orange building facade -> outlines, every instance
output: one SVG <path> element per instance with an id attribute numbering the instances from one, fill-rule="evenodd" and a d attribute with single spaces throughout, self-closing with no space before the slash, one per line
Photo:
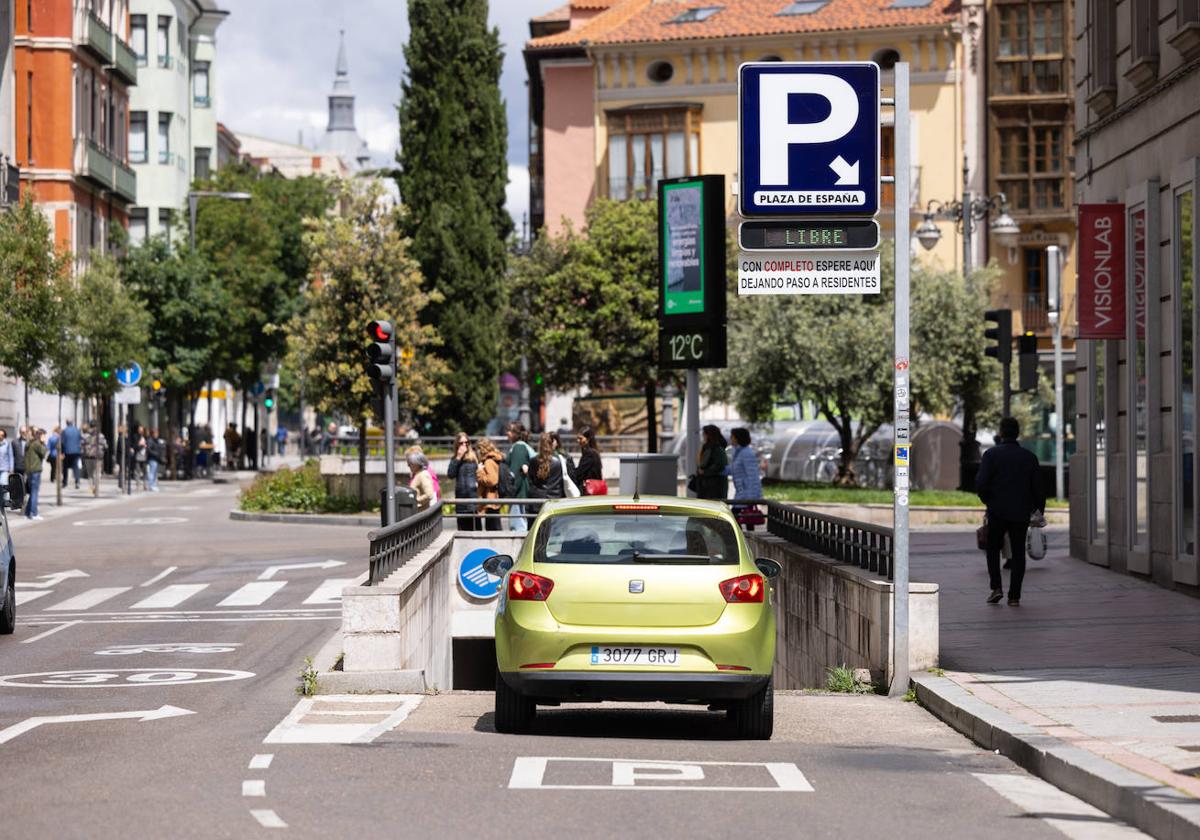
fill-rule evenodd
<path id="1" fill-rule="evenodd" d="M 128 87 L 136 84 L 137 60 L 128 43 L 129 9 L 124 0 L 35 0 L 16 4 L 13 70 L 15 74 L 15 154 L 20 170 L 22 196 L 31 194 L 54 224 L 56 246 L 75 255 L 77 271 L 95 254 L 107 252 L 109 225 L 128 226 L 127 207 L 136 200 L 136 176 L 128 164 L 129 111 Z"/>

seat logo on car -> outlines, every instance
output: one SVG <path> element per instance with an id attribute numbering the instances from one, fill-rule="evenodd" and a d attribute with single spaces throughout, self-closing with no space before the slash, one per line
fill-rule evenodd
<path id="1" fill-rule="evenodd" d="M 644 580 L 629 580 L 629 592 L 633 594 L 639 594 L 644 592 Z"/>

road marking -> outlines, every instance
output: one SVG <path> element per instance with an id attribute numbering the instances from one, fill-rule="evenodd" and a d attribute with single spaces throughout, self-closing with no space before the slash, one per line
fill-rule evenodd
<path id="1" fill-rule="evenodd" d="M 330 559 L 322 562 L 318 562 L 302 563 L 270 566 L 259 576 L 258 580 L 262 581 L 272 579 L 276 573 L 287 570 L 304 569 L 312 568 L 329 569 L 345 565 L 345 561 L 338 561 Z"/>
<path id="2" fill-rule="evenodd" d="M 195 653 L 200 654 L 230 652 L 241 646 L 241 643 L 209 643 L 187 642 L 185 643 L 160 643 L 116 645 L 95 651 L 94 655 L 110 656 L 121 655 L 133 655 L 145 653 Z"/>
<path id="3" fill-rule="evenodd" d="M 345 587 L 354 585 L 356 578 L 332 578 L 326 580 L 307 598 L 303 601 L 303 605 L 338 603 L 342 600 L 342 591 Z"/>
<path id="4" fill-rule="evenodd" d="M 249 812 L 259 823 L 262 827 L 269 828 L 287 828 L 287 824 L 276 814 L 274 810 L 266 809 L 253 809 Z"/>
<path id="5" fill-rule="evenodd" d="M 52 594 L 52 590 L 26 590 L 18 589 L 16 593 L 16 604 L 20 606 L 47 595 Z"/>
<path id="6" fill-rule="evenodd" d="M 178 584 L 167 586 L 155 593 L 132 605 L 131 609 L 160 609 L 176 607 L 201 591 L 207 588 L 209 584 Z"/>
<path id="7" fill-rule="evenodd" d="M 210 496 L 215 495 L 221 492 L 219 488 L 209 488 L 205 489 L 195 490 L 184 495 L 195 496 Z"/>
<path id="8" fill-rule="evenodd" d="M 199 506 L 191 505 L 161 505 L 159 506 L 151 506 L 138 509 L 138 513 L 169 511 L 195 511 L 200 509 Z"/>
<path id="9" fill-rule="evenodd" d="M 63 723 L 126 719 L 136 719 L 143 722 L 160 719 L 194 714 L 193 711 L 169 705 L 165 705 L 153 710 L 33 717 L 6 728 L 0 731 L 0 744 L 3 744 L 41 725 L 53 723 Z"/>
<path id="10" fill-rule="evenodd" d="M 1139 831 L 1040 779 L 1027 775 L 987 773 L 973 773 L 974 777 L 1030 815 L 1037 817 L 1073 840 L 1130 840 L 1147 836 Z"/>
<path id="11" fill-rule="evenodd" d="M 170 574 L 177 570 L 178 566 L 171 566 L 140 585 L 142 587 L 148 587 L 160 581 Z"/>
<path id="12" fill-rule="evenodd" d="M 741 792 L 814 792 L 814 788 L 795 764 L 782 762 L 745 762 L 656 760 L 528 756 L 515 758 L 508 788 L 513 789 L 567 790 L 619 790 L 664 791 L 691 790 Z M 598 763 L 611 765 L 611 784 L 546 784 L 544 780 L 549 762 Z M 775 786 L 764 786 L 758 783 L 747 785 L 709 784 L 637 784 L 640 779 L 648 782 L 705 781 L 705 767 L 758 768 L 767 772 L 775 782 Z"/>
<path id="13" fill-rule="evenodd" d="M 265 780 L 243 780 L 242 785 L 242 795 L 245 797 L 265 797 Z"/>
<path id="14" fill-rule="evenodd" d="M 102 587 L 88 590 L 81 594 L 53 606 L 46 608 L 47 612 L 61 612 L 87 610 L 129 590 L 131 587 Z"/>
<path id="15" fill-rule="evenodd" d="M 273 761 L 273 754 L 255 754 L 252 758 L 247 769 L 268 769 Z"/>
<path id="16" fill-rule="evenodd" d="M 337 743 L 341 744 L 368 743 L 402 723 L 421 702 L 422 695 L 321 695 L 315 698 L 301 700 L 288 715 L 264 739 L 263 743 Z M 320 722 L 304 723 L 304 717 L 311 715 L 320 718 Z M 355 704 L 364 704 L 361 712 L 345 708 Z M 329 723 L 329 717 L 345 719 L 345 722 Z"/>
<path id="17" fill-rule="evenodd" d="M 286 585 L 287 581 L 263 581 L 247 583 L 218 603 L 218 607 L 243 606 L 259 606 Z"/>
<path id="18" fill-rule="evenodd" d="M 22 641 L 23 644 L 32 643 L 58 632 L 62 630 L 80 623 L 79 621 L 68 621 L 50 629 Z"/>
<path id="19" fill-rule="evenodd" d="M 31 673 L 0 676 L 0 686 L 12 687 L 95 688 L 171 686 L 230 681 L 250 678 L 256 676 L 252 672 L 218 669 L 137 668 L 139 669 L 75 670 Z"/>
<path id="20" fill-rule="evenodd" d="M 69 579 L 76 578 L 84 578 L 90 576 L 85 572 L 78 569 L 38 576 L 38 582 L 20 581 L 15 584 L 18 589 L 29 588 L 47 589 Z"/>
<path id="21" fill-rule="evenodd" d="M 71 524 L 75 526 L 92 527 L 121 527 L 163 525 L 181 524 L 190 520 L 183 517 L 120 517 L 116 518 L 76 521 Z"/>

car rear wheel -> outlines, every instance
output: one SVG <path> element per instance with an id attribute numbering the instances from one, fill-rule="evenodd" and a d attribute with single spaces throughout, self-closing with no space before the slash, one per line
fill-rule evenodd
<path id="1" fill-rule="evenodd" d="M 3 603 L 0 607 L 0 634 L 11 634 L 15 631 L 16 617 L 15 580 L 15 570 L 10 569 L 7 586 L 3 595 Z"/>
<path id="2" fill-rule="evenodd" d="M 505 681 L 501 673 L 497 670 L 496 675 L 495 700 L 495 727 L 497 732 L 505 734 L 526 732 L 530 727 L 536 714 L 536 706 L 534 702 L 509 686 Z"/>
<path id="3" fill-rule="evenodd" d="M 729 710 L 728 716 L 738 738 L 754 740 L 769 740 L 773 732 L 773 676 L 768 679 L 765 686 L 753 695 L 743 700 L 734 701 Z"/>

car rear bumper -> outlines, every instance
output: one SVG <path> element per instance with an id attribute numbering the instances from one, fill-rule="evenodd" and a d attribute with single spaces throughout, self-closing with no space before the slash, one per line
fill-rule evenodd
<path id="1" fill-rule="evenodd" d="M 771 675 L 712 673 L 637 673 L 609 671 L 591 673 L 575 671 L 530 671 L 526 672 L 501 672 L 502 677 L 510 688 L 530 698 L 559 701 L 652 700 L 679 702 L 745 699 L 764 687 Z"/>

